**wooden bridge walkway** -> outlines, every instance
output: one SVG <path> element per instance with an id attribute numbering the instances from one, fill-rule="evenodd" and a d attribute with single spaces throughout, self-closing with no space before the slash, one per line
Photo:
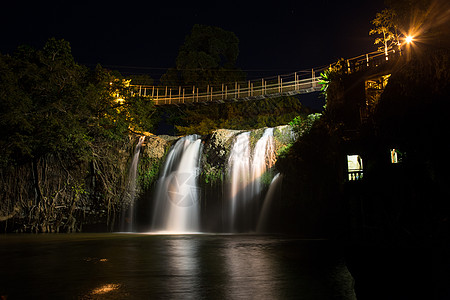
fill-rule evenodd
<path id="1" fill-rule="evenodd" d="M 268 78 L 264 78 L 243 82 L 225 83 L 220 86 L 212 86 L 208 85 L 205 89 L 201 90 L 197 87 L 182 87 L 130 85 L 132 93 L 137 94 L 142 97 L 150 98 L 154 101 L 156 105 L 174 105 L 196 103 L 221 103 L 229 101 L 242 101 L 254 99 L 273 98 L 282 96 L 302 94 L 320 91 L 322 85 L 318 82 L 321 80 L 320 73 L 329 67 L 301 71 L 285 75 L 280 75 Z M 351 59 L 344 60 L 343 71 L 349 73 L 381 65 L 398 56 L 400 52 L 391 50 L 387 55 L 378 51 L 358 56 Z M 337 62 L 328 66 L 331 67 L 337 64 Z"/>

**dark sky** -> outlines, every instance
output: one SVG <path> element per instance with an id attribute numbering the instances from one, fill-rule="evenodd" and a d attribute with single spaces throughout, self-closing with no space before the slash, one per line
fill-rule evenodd
<path id="1" fill-rule="evenodd" d="M 384 8 L 383 0 L 363 1 L 337 1 L 329 0 L 303 1 L 211 2 L 207 3 L 203 2 L 184 1 L 180 3 L 160 0 L 141 3 L 130 1 L 111 1 L 102 5 L 97 2 L 60 1 L 56 4 L 48 4 L 38 1 L 31 2 L 11 1 L 2 4 L 0 23 L 1 36 L 0 45 L 0 53 L 12 53 L 19 45 L 26 44 L 39 48 L 51 37 L 62 38 L 70 42 L 75 59 L 79 64 L 93 65 L 98 64 L 127 73 L 147 73 L 157 80 L 168 67 L 174 66 L 178 50 L 194 24 L 214 25 L 235 33 L 240 41 L 240 53 L 237 66 L 247 71 L 249 78 L 280 74 L 327 65 L 342 57 L 347 58 L 375 50 L 372 37 L 367 35 L 376 12 Z"/>

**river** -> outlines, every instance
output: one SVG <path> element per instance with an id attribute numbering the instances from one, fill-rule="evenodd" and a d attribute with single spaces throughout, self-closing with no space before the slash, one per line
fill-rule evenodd
<path id="1" fill-rule="evenodd" d="M 0 240 L 0 295 L 9 299 L 258 299 L 356 299 L 353 288 L 354 281 L 346 266 L 340 249 L 327 240 L 306 240 L 283 236 L 251 235 L 218 235 L 212 234 L 176 235 L 127 234 L 112 233 L 106 234 L 12 235 L 2 236 Z"/>

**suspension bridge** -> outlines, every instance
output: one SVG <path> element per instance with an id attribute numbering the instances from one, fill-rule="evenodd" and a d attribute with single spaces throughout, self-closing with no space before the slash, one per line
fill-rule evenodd
<path id="1" fill-rule="evenodd" d="M 293 95 L 310 93 L 320 91 L 321 87 L 321 72 L 338 64 L 338 61 L 328 66 L 304 71 L 305 70 L 292 73 L 242 82 L 226 83 L 219 85 L 209 85 L 205 88 L 201 89 L 195 86 L 185 87 L 130 85 L 132 92 L 142 97 L 149 98 L 154 101 L 155 105 L 174 105 L 196 103 L 223 103 L 229 101 L 242 101 L 255 99 L 272 98 Z M 375 52 L 365 54 L 349 59 L 343 60 L 342 71 L 347 74 L 382 65 L 396 58 L 402 52 L 392 50 L 387 53 Z"/>

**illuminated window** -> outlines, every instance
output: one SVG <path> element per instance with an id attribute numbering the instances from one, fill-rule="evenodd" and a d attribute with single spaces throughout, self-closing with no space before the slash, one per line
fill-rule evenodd
<path id="1" fill-rule="evenodd" d="M 397 149 L 393 148 L 394 149 L 390 149 L 390 160 L 392 164 L 396 164 L 402 162 L 402 159 L 403 153 L 401 152 Z"/>
<path id="2" fill-rule="evenodd" d="M 354 181 L 362 179 L 363 175 L 363 164 L 362 159 L 360 155 L 347 155 L 348 176 L 348 180 L 350 181 Z"/>

